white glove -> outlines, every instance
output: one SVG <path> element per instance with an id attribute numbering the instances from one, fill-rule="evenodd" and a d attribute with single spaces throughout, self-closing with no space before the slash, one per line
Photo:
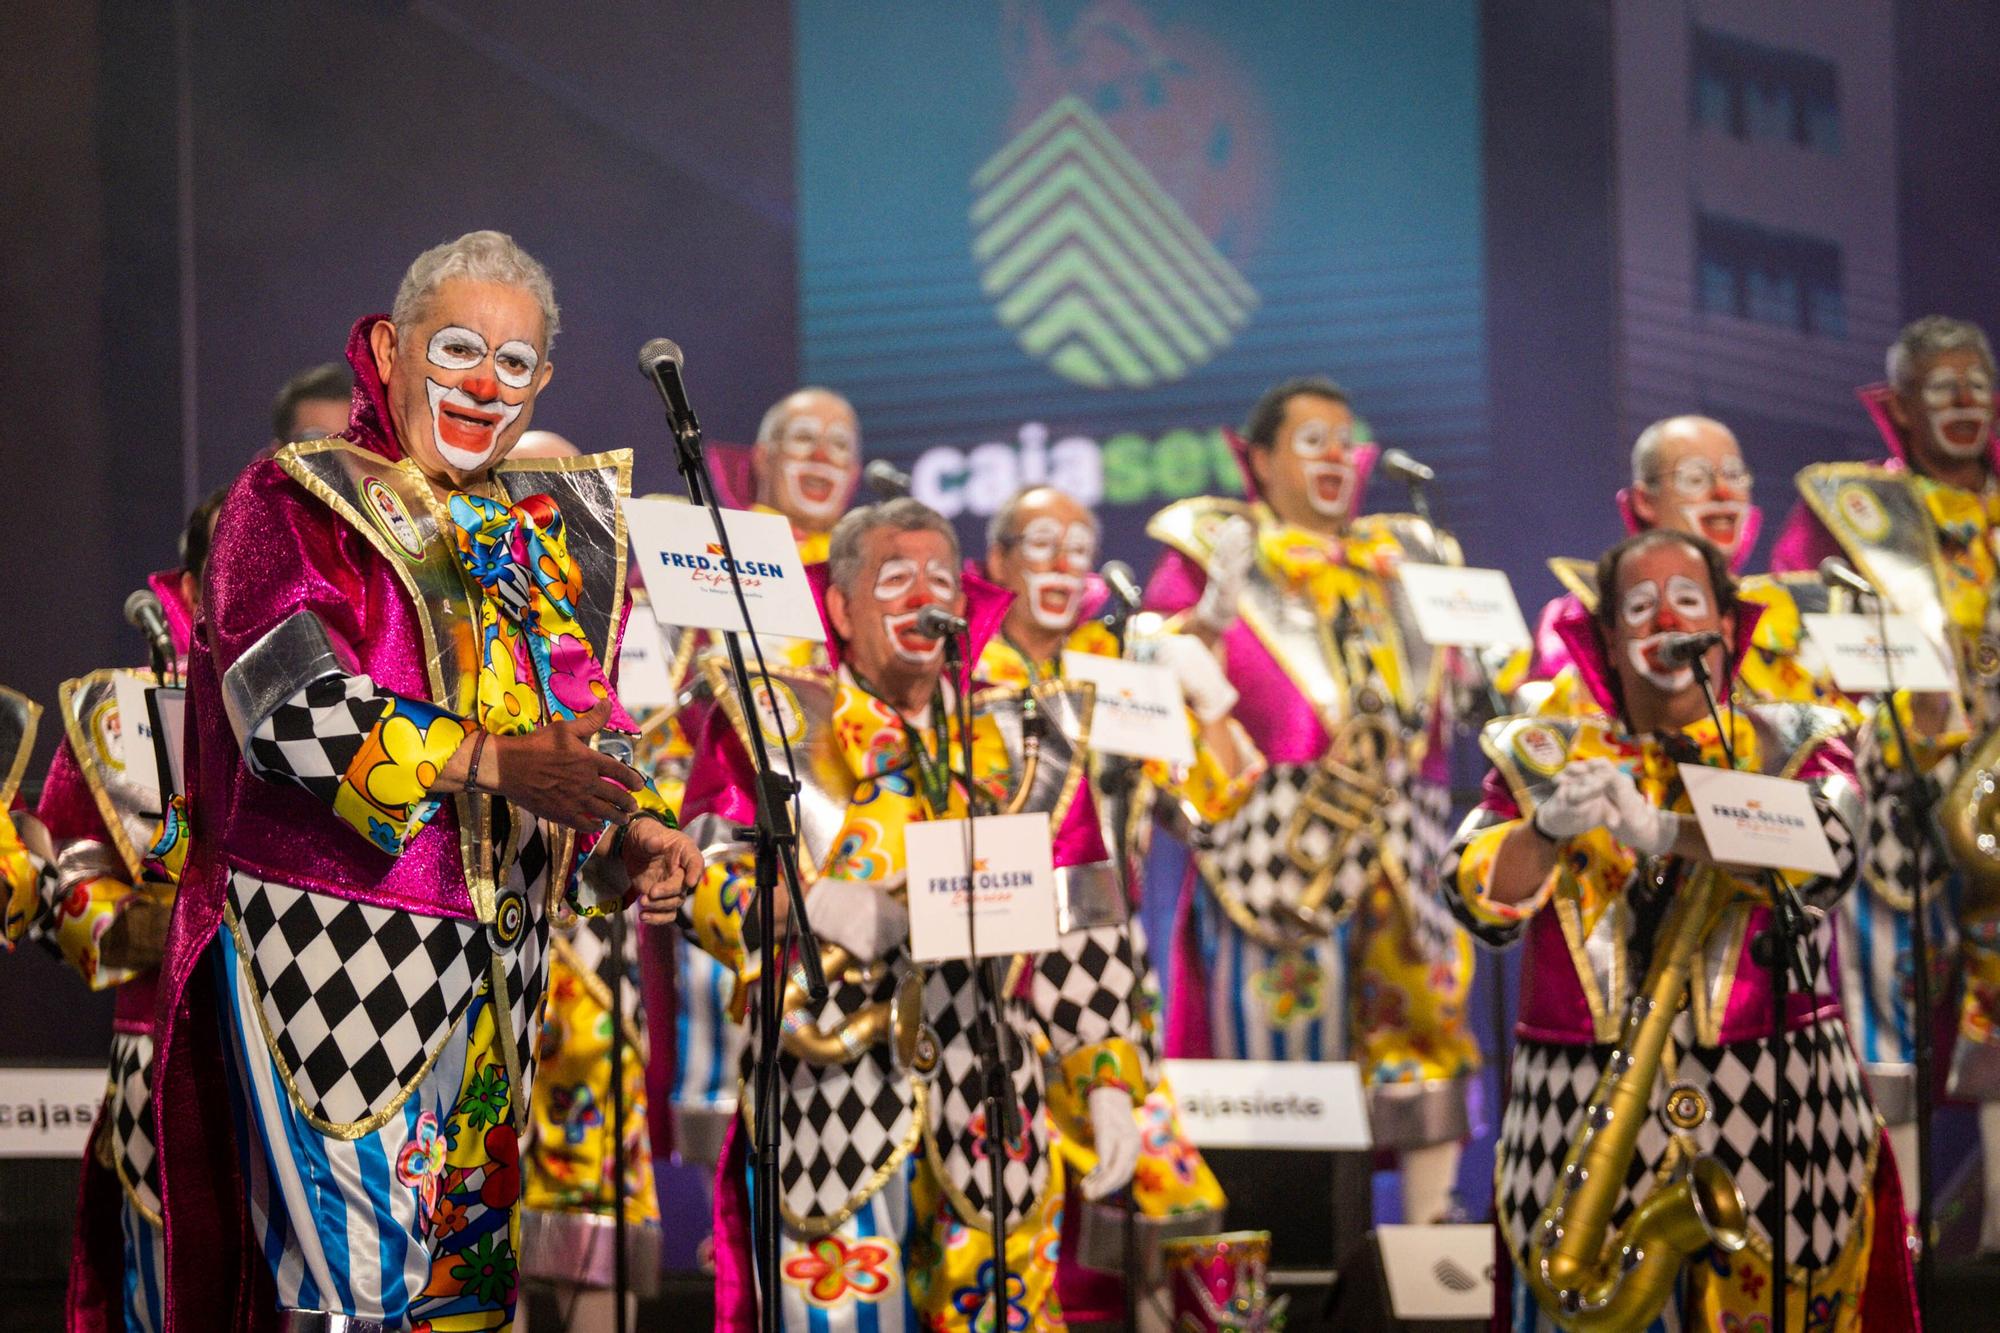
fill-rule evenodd
<path id="1" fill-rule="evenodd" d="M 838 945 L 863 964 L 880 960 L 907 939 L 908 921 L 906 906 L 878 884 L 855 880 L 821 879 L 806 894 L 807 917 L 822 942 Z"/>
<path id="2" fill-rule="evenodd" d="M 1618 841 L 1648 855 L 1660 856 L 1670 851 L 1677 839 L 1681 824 L 1681 815 L 1655 807 L 1640 793 L 1632 779 L 1621 770 L 1615 770 L 1616 776 L 1607 788 L 1606 795 L 1614 807 L 1613 817 L 1606 827 Z"/>
<path id="3" fill-rule="evenodd" d="M 1615 810 L 1605 793 L 1606 773 L 1596 765 L 1611 768 L 1605 760 L 1590 760 L 1571 764 L 1557 773 L 1555 793 L 1535 810 L 1531 822 L 1536 831 L 1549 840 L 1559 842 L 1609 824 Z"/>
<path id="4" fill-rule="evenodd" d="M 1089 1092 L 1086 1104 L 1093 1132 L 1097 1166 L 1080 1182 L 1085 1199 L 1093 1201 L 1103 1198 L 1124 1187 L 1132 1178 L 1141 1149 L 1141 1137 L 1130 1093 L 1121 1087 L 1105 1086 Z"/>
<path id="5" fill-rule="evenodd" d="M 1238 692 L 1228 680 L 1216 658 L 1202 642 L 1190 635 L 1177 634 L 1162 637 L 1154 647 L 1154 660 L 1174 673 L 1190 711 L 1205 726 L 1230 714 L 1238 700 Z"/>
<path id="6" fill-rule="evenodd" d="M 1235 624 L 1238 617 L 1238 604 L 1255 551 L 1255 532 L 1248 520 L 1238 516 L 1226 521 L 1216 535 L 1208 563 L 1208 582 L 1191 613 L 1191 620 L 1197 626 L 1219 636 Z"/>

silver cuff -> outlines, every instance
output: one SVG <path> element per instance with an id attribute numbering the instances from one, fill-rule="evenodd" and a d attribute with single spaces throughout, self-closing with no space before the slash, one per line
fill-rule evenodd
<path id="1" fill-rule="evenodd" d="M 1907 1063 L 1872 1063 L 1865 1066 L 1866 1085 L 1877 1111 L 1886 1125 L 1894 1126 L 1912 1122 L 1916 1115 L 1916 1087 L 1915 1066 Z"/>
<path id="2" fill-rule="evenodd" d="M 1219 1233 L 1224 1229 L 1224 1213 L 1218 1209 L 1200 1208 L 1189 1211 L 1157 1216 L 1139 1214 L 1131 1218 L 1136 1230 L 1134 1255 L 1138 1264 L 1141 1290 L 1155 1288 L 1166 1280 L 1165 1242 Z M 1127 1208 L 1114 1203 L 1079 1201 L 1082 1207 L 1077 1234 L 1075 1261 L 1086 1269 L 1113 1274 L 1125 1274 Z"/>
<path id="3" fill-rule="evenodd" d="M 355 675 L 358 670 L 350 654 L 334 639 L 316 613 L 305 609 L 286 618 L 243 652 L 224 674 L 222 682 L 225 709 L 240 748 L 285 703 L 310 685 L 331 675 Z"/>
<path id="4" fill-rule="evenodd" d="M 381 1321 L 322 1311 L 286 1310 L 282 1312 L 284 1333 L 394 1333 L 393 1326 Z"/>
<path id="5" fill-rule="evenodd" d="M 1456 1078 L 1373 1084 L 1367 1091 L 1372 1137 L 1376 1147 L 1399 1149 L 1425 1147 L 1466 1138 L 1470 1131 L 1467 1095 L 1472 1075 L 1463 1075 Z"/>
<path id="6" fill-rule="evenodd" d="M 577 910 L 586 915 L 595 915 L 622 906 L 631 882 L 621 855 L 613 855 L 609 849 L 618 839 L 618 827 L 613 826 L 605 829 L 588 855 L 578 867 Z"/>
<path id="7" fill-rule="evenodd" d="M 124 882 L 130 873 L 119 854 L 107 844 L 93 839 L 77 839 L 66 844 L 58 851 L 53 866 L 56 897 L 61 902 L 76 885 L 97 878 L 108 878 Z"/>
<path id="8" fill-rule="evenodd" d="M 1961 1038 L 1955 1045 L 1954 1057 L 1946 1092 L 1946 1096 L 1981 1102 L 2000 1101 L 2000 1042 L 1972 1042 Z"/>
<path id="9" fill-rule="evenodd" d="M 708 1167 L 719 1165 L 728 1129 L 738 1115 L 738 1103 L 733 1097 L 706 1104 L 675 1102 L 673 1106 L 676 1151 L 682 1161 Z"/>
<path id="10" fill-rule="evenodd" d="M 522 1210 L 520 1274 L 529 1279 L 593 1288 L 609 1288 L 615 1284 L 616 1219 L 608 1213 L 560 1212 L 526 1209 Z M 627 1222 L 626 1233 L 627 1271 L 632 1290 L 641 1296 L 652 1295 L 658 1288 L 661 1234 L 657 1224 Z"/>

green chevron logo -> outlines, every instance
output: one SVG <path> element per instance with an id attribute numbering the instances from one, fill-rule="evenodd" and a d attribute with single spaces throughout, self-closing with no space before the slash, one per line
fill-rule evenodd
<path id="1" fill-rule="evenodd" d="M 1093 388 L 1143 388 L 1182 379 L 1225 349 L 1258 303 L 1254 290 L 1104 123 L 1078 99 L 1066 96 L 985 163 L 972 178 L 973 255 L 980 267 L 983 289 L 1024 350 L 1070 381 Z"/>

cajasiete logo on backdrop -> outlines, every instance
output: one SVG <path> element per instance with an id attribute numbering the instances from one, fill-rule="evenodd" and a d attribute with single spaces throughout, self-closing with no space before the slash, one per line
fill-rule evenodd
<path id="1" fill-rule="evenodd" d="M 1249 318 L 1258 296 L 1244 278 L 1102 119 L 1074 95 L 1063 97 L 982 165 L 972 178 L 972 251 L 996 314 L 1026 352 L 1066 379 L 1091 388 L 1139 389 L 1180 380 L 1224 350 Z"/>

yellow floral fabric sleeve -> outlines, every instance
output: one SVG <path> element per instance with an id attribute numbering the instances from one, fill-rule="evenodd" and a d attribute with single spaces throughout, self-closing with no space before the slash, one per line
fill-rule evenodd
<path id="1" fill-rule="evenodd" d="M 337 816 L 389 855 L 399 855 L 442 807 L 439 799 L 428 795 L 440 772 L 468 733 L 463 720 L 432 704 L 391 695 L 382 714 L 343 773 L 332 803 Z"/>
<path id="2" fill-rule="evenodd" d="M 1533 897 L 1516 904 L 1500 903 L 1485 894 L 1502 841 L 1523 821 L 1516 819 L 1494 824 L 1476 833 L 1462 846 L 1451 881 L 1460 911 L 1473 924 L 1499 931 L 1509 931 L 1531 917 L 1547 903 L 1555 888 L 1557 875 L 1551 874 Z"/>
<path id="3" fill-rule="evenodd" d="M 24 936 L 42 913 L 41 886 L 44 866 L 24 845 L 10 812 L 0 811 L 0 879 L 4 879 L 6 898 L 3 945 L 9 949 Z"/>

